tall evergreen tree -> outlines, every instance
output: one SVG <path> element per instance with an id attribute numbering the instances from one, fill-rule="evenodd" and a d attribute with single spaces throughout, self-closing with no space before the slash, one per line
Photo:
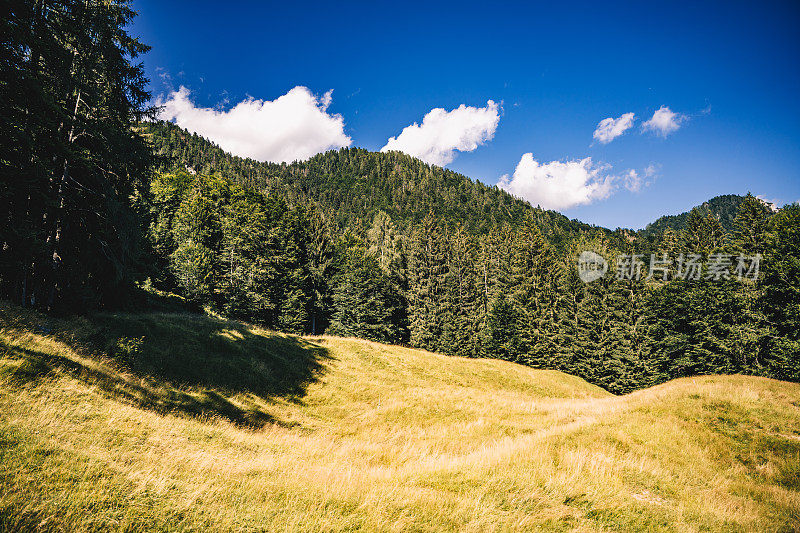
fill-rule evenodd
<path id="1" fill-rule="evenodd" d="M 471 357 L 480 355 L 480 335 L 483 323 L 477 267 L 477 248 L 475 240 L 464 225 L 459 225 L 448 235 L 447 260 L 447 271 L 444 284 L 444 301 L 446 309 L 443 315 L 443 326 L 442 339 L 443 351 L 448 354 Z"/>
<path id="2" fill-rule="evenodd" d="M 397 320 L 401 315 L 397 312 L 402 305 L 402 299 L 380 265 L 379 260 L 366 251 L 358 247 L 348 248 L 346 259 L 336 281 L 336 287 L 333 298 L 334 310 L 330 330 L 332 334 L 346 336 L 355 336 L 380 342 L 397 343 L 404 339 L 403 324 Z"/>
<path id="3" fill-rule="evenodd" d="M 87 303 L 93 305 L 118 303 L 136 274 L 140 226 L 130 205 L 131 197 L 146 190 L 147 171 L 151 162 L 150 149 L 134 127 L 152 112 L 146 107 L 150 97 L 141 65 L 132 61 L 149 48 L 127 34 L 126 27 L 135 15 L 126 1 L 72 0 L 52 1 L 16 2 L 3 17 L 4 36 L 0 43 L 0 60 L 3 66 L 0 90 L 3 142 L 0 148 L 0 180 L 2 245 L 0 255 L 0 291 L 23 304 L 49 309 Z"/>
<path id="4" fill-rule="evenodd" d="M 493 301 L 487 318 L 485 351 L 491 353 L 493 357 L 510 361 L 518 361 L 524 353 L 519 327 L 520 321 L 518 308 L 506 296 L 504 292 L 500 292 Z"/>
<path id="5" fill-rule="evenodd" d="M 769 330 L 763 341 L 768 355 L 760 363 L 770 368 L 770 374 L 777 378 L 796 380 L 800 379 L 800 206 L 796 203 L 785 207 L 770 219 L 761 277 L 758 284 L 762 291 L 759 307 L 768 321 Z"/>
<path id="6" fill-rule="evenodd" d="M 428 215 L 415 233 L 409 259 L 409 315 L 410 337 L 412 345 L 435 351 L 440 350 L 443 326 L 443 310 L 445 302 L 446 254 L 444 239 L 434 218 Z"/>
<path id="7" fill-rule="evenodd" d="M 744 253 L 752 255 L 764 253 L 768 222 L 769 217 L 773 214 L 771 209 L 761 200 L 748 193 L 742 201 L 738 212 L 734 220 L 734 231 L 732 237 L 733 243 L 738 250 Z"/>

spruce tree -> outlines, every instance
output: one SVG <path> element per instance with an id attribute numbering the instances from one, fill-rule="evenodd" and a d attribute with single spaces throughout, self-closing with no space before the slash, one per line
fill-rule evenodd
<path id="1" fill-rule="evenodd" d="M 443 325 L 444 289 L 446 274 L 446 261 L 444 239 L 434 218 L 427 215 L 415 233 L 409 259 L 409 309 L 408 313 L 411 345 L 435 351 L 440 349 Z"/>
<path id="2" fill-rule="evenodd" d="M 766 354 L 760 363 L 769 369 L 769 374 L 776 378 L 796 380 L 800 379 L 800 206 L 796 203 L 784 207 L 770 219 L 764 256 L 758 285 L 762 292 L 759 301 L 759 309 L 765 315 L 769 329 L 762 342 L 765 346 Z"/>
<path id="3" fill-rule="evenodd" d="M 48 2 L 16 2 L 2 17 L 3 38 L 0 42 L 0 124 L 3 140 L 0 157 L 0 292 L 20 303 L 46 309 L 122 304 L 142 266 L 139 233 L 141 227 L 130 198 L 145 195 L 152 153 L 135 125 L 152 115 L 142 66 L 133 62 L 148 48 L 125 31 L 135 14 L 125 1 L 65 0 L 54 5 Z"/>
<path id="4" fill-rule="evenodd" d="M 734 231 L 732 237 L 733 243 L 737 250 L 750 255 L 763 254 L 766 238 L 768 221 L 772 213 L 771 209 L 761 200 L 748 193 L 743 199 L 738 212 L 734 220 Z"/>
<path id="5" fill-rule="evenodd" d="M 386 343 L 402 342 L 403 324 L 397 322 L 398 308 L 403 304 L 400 296 L 380 265 L 380 261 L 361 247 L 351 247 L 346 252 L 347 256 L 336 280 L 336 288 L 333 296 L 334 310 L 331 322 L 330 333 L 343 336 L 353 336 Z"/>

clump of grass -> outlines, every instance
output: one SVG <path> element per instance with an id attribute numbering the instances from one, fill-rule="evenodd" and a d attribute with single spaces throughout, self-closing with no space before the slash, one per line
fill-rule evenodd
<path id="1" fill-rule="evenodd" d="M 427 531 L 434 530 L 673 531 L 791 531 L 800 523 L 798 385 L 760 378 L 726 375 L 679 380 L 617 398 L 575 377 L 494 360 L 462 359 L 353 339 L 287 337 L 235 322 L 179 313 L 101 315 L 58 322 L 5 305 L 0 310 L 0 530 L 112 530 Z"/>

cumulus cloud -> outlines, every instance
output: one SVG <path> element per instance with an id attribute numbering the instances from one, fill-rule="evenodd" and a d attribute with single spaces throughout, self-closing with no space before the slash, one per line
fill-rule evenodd
<path id="1" fill-rule="evenodd" d="M 505 175 L 501 177 L 498 186 L 511 193 L 545 209 L 562 210 L 606 199 L 622 187 L 632 192 L 638 192 L 656 179 L 660 165 L 652 164 L 641 170 L 629 169 L 620 175 L 612 173 L 612 166 L 605 164 L 595 164 L 591 158 L 543 163 L 536 161 L 531 153 L 526 153 L 521 158 L 512 176 Z"/>
<path id="2" fill-rule="evenodd" d="M 594 131 L 593 138 L 605 145 L 621 135 L 627 130 L 632 127 L 635 119 L 635 113 L 626 113 L 615 119 L 611 117 L 604 119 L 598 123 L 596 130 Z"/>
<path id="3" fill-rule="evenodd" d="M 628 190 L 635 193 L 640 191 L 644 187 L 649 185 L 655 178 L 658 172 L 658 167 L 652 164 L 640 171 L 633 169 L 628 170 L 622 177 L 624 187 Z"/>
<path id="4" fill-rule="evenodd" d="M 663 106 L 655 111 L 651 119 L 645 122 L 642 126 L 642 131 L 650 131 L 665 137 L 669 134 L 679 129 L 682 123 L 689 118 L 684 115 L 673 112 L 668 106 Z"/>
<path id="5" fill-rule="evenodd" d="M 608 166 L 594 164 L 590 158 L 568 161 L 554 161 L 547 163 L 539 163 L 533 157 L 532 153 L 526 153 L 521 158 L 511 178 L 503 176 L 498 185 L 509 192 L 545 209 L 559 210 L 586 204 L 609 197 L 613 190 L 615 178 L 606 174 Z"/>
<path id="6" fill-rule="evenodd" d="M 227 110 L 197 107 L 190 99 L 190 91 L 182 85 L 178 91 L 174 91 L 165 99 L 160 99 L 155 103 L 163 107 L 159 115 L 161 120 L 175 121 L 179 126 L 208 138 L 225 150 L 237 155 L 262 161 L 287 162 L 306 159 L 325 150 L 349 146 L 353 142 L 344 132 L 344 120 L 340 114 L 329 114 L 327 110 L 332 100 L 332 90 L 317 98 L 307 87 L 298 86 L 273 101 L 250 98 L 244 100 Z"/>
<path id="7" fill-rule="evenodd" d="M 428 163 L 443 166 L 453 161 L 456 151 L 467 152 L 475 149 L 493 138 L 499 121 L 499 105 L 490 99 L 486 106 L 479 108 L 462 105 L 450 111 L 440 108 L 433 109 L 425 115 L 421 125 L 416 123 L 407 127 L 396 137 L 391 137 L 381 151 L 397 150 L 418 158 Z"/>

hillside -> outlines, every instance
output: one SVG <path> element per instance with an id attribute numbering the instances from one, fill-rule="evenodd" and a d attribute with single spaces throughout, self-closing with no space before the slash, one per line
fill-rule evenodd
<path id="1" fill-rule="evenodd" d="M 504 361 L 452 357 L 361 340 L 329 337 L 302 338 L 277 334 L 236 322 L 180 313 L 108 314 L 60 320 L 1 304 L 0 321 L 0 530 L 268 530 L 272 531 L 369 530 L 420 531 L 433 529 L 480 531 L 532 529 L 563 531 L 639 530 L 732 531 L 790 531 L 800 521 L 800 385 L 756 377 L 728 376 L 686 378 L 624 396 L 613 396 L 580 379 L 555 371 L 536 370 Z"/>
<path id="2" fill-rule="evenodd" d="M 710 199 L 702 204 L 693 208 L 701 210 L 704 213 L 709 213 L 719 220 L 720 224 L 725 232 L 733 232 L 735 219 L 741 205 L 745 197 L 738 195 L 721 195 Z M 640 233 L 645 238 L 652 236 L 660 236 L 668 227 L 677 232 L 685 229 L 688 218 L 691 210 L 679 214 L 662 216 L 646 226 Z"/>
<path id="3" fill-rule="evenodd" d="M 428 164 L 400 152 L 379 153 L 357 148 L 348 148 L 319 154 L 306 161 L 283 164 L 261 162 L 229 154 L 210 141 L 170 122 L 158 121 L 143 124 L 142 132 L 151 144 L 164 169 L 187 167 L 198 173 L 218 173 L 250 189 L 262 192 L 284 195 L 294 202 L 315 202 L 343 229 L 348 228 L 357 232 L 368 230 L 379 212 L 386 213 L 394 223 L 406 229 L 430 214 L 451 226 L 463 224 L 474 232 L 484 234 L 503 224 L 520 225 L 526 212 L 534 212 L 540 228 L 553 241 L 560 241 L 566 235 L 590 231 L 611 236 L 611 231 L 569 219 L 558 212 L 533 208 L 527 203 L 494 186 L 489 186 L 447 169 Z"/>

